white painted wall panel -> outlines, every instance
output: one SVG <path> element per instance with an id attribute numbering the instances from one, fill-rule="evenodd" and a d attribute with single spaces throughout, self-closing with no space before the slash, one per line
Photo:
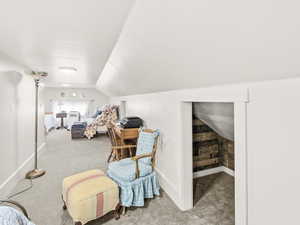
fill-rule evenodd
<path id="1" fill-rule="evenodd" d="M 199 99 L 199 95 L 203 100 L 214 101 L 223 101 L 227 102 L 247 100 L 247 91 L 245 87 L 241 87 L 231 86 L 233 87 L 193 89 L 148 94 L 118 97 L 111 98 L 112 103 L 118 104 L 122 101 L 126 101 L 126 116 L 140 116 L 145 122 L 145 126 L 149 128 L 158 129 L 161 131 L 160 143 L 157 154 L 157 170 L 164 188 L 180 209 L 187 209 L 185 206 L 185 196 L 183 190 L 183 167 L 182 156 L 187 150 L 182 147 L 184 142 L 183 143 L 182 137 L 186 136 L 182 121 L 183 106 L 181 103 L 184 101 L 188 101 L 192 102 L 195 98 Z M 190 116 L 192 119 L 192 109 L 190 112 Z"/>
<path id="2" fill-rule="evenodd" d="M 0 151 L 0 197 L 3 194 L 2 185 L 6 181 L 34 152 L 34 129 L 35 89 L 33 79 L 27 75 L 22 74 L 25 68 L 11 60 L 4 55 L 0 54 L 0 125 L 1 123 L 0 140 L 1 144 Z M 39 138 L 39 147 L 45 140 L 44 133 L 43 120 L 44 106 L 42 100 L 39 107 L 40 113 L 39 119 L 40 123 L 38 136 Z M 30 168 L 33 168 L 33 164 L 29 164 Z M 21 174 L 15 174 L 18 176 Z"/>
<path id="3" fill-rule="evenodd" d="M 248 225 L 267 224 L 279 225 L 286 224 L 298 224 L 299 220 L 297 212 L 300 197 L 299 193 L 300 187 L 299 145 L 300 108 L 298 103 L 300 98 L 300 79 L 289 79 L 278 81 L 272 81 L 231 86 L 173 91 L 111 98 L 115 104 L 125 99 L 128 114 L 139 116 L 146 120 L 146 125 L 151 128 L 161 128 L 163 144 L 158 151 L 158 171 L 167 182 L 163 179 L 162 183 L 167 187 L 166 191 L 175 202 L 179 208 L 184 209 L 185 191 L 181 188 L 183 180 L 181 176 L 184 165 L 180 159 L 186 150 L 182 145 L 182 137 L 186 135 L 182 133 L 182 123 L 180 113 L 180 102 L 200 98 L 210 101 L 218 100 L 233 101 L 248 101 L 247 94 L 249 90 L 249 101 L 246 108 L 247 118 L 246 136 L 248 156 L 247 160 L 248 218 Z"/>
<path id="4" fill-rule="evenodd" d="M 298 214 L 298 207 L 300 199 L 299 191 L 300 187 L 299 160 L 300 155 L 299 148 L 300 106 L 299 104 L 300 94 L 300 80 L 266 83 L 252 87 L 249 91 L 250 97 L 250 101 L 248 105 L 248 127 L 247 131 L 248 153 L 248 165 L 249 217 L 249 225 L 264 224 L 271 224 L 275 225 L 288 224 L 300 224 L 300 220 Z"/>

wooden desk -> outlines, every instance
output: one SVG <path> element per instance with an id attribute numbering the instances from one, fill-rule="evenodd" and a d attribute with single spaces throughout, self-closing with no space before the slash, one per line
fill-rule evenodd
<path id="1" fill-rule="evenodd" d="M 114 129 L 114 132 L 119 140 L 119 141 L 116 142 L 120 142 L 120 145 L 132 144 L 136 144 L 139 133 L 139 128 L 123 128 L 116 126 L 112 129 Z M 125 158 L 129 156 L 131 157 L 135 155 L 135 148 L 128 149 L 129 151 L 130 152 L 124 151 L 119 152 L 121 153 L 120 157 L 123 158 Z"/>
<path id="2" fill-rule="evenodd" d="M 117 126 L 115 126 L 115 132 L 121 140 L 123 145 L 124 144 L 126 143 L 126 140 L 131 140 L 136 141 L 138 137 L 138 134 L 139 128 L 121 128 Z"/>

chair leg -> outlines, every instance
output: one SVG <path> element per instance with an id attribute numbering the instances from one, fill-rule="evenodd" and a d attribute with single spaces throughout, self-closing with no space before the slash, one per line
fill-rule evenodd
<path id="1" fill-rule="evenodd" d="M 63 205 L 62 209 L 65 210 L 67 209 L 67 207 L 62 195 L 61 195 L 63 203 Z"/>
<path id="2" fill-rule="evenodd" d="M 108 158 L 107 162 L 109 163 L 113 154 L 113 152 L 112 150 Z"/>
<path id="3" fill-rule="evenodd" d="M 121 152 L 119 151 L 115 151 L 116 160 L 119 161 L 121 159 L 120 154 L 121 156 Z"/>
<path id="4" fill-rule="evenodd" d="M 126 207 L 124 206 L 122 206 L 122 215 L 125 215 L 126 213 Z"/>
<path id="5" fill-rule="evenodd" d="M 114 212 L 115 216 L 115 220 L 119 220 L 120 219 L 120 215 L 121 213 L 122 207 L 120 203 L 118 203 L 118 205 L 116 207 Z"/>

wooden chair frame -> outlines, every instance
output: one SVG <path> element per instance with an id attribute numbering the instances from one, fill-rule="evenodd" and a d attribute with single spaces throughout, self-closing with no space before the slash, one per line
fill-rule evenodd
<path id="1" fill-rule="evenodd" d="M 140 177 L 140 173 L 138 161 L 143 158 L 150 157 L 151 157 L 152 170 L 153 170 L 156 164 L 155 163 L 157 148 L 158 140 L 158 136 L 157 136 L 153 147 L 153 151 L 151 153 L 147 154 L 138 155 L 130 158 L 135 161 L 135 179 L 137 179 Z M 136 148 L 138 146 L 136 145 L 122 145 L 120 146 L 112 146 L 112 151 L 111 156 L 115 151 L 115 154 L 119 151 L 126 149 Z M 122 205 L 121 210 L 123 215 L 127 214 L 126 213 L 126 207 Z M 143 129 L 144 132 L 153 133 L 155 132 L 155 130 L 149 129 Z M 111 134 L 114 135 L 116 134 Z M 110 155 L 110 157 L 109 160 L 111 157 Z M 80 225 L 79 223 L 78 225 Z"/>
<path id="2" fill-rule="evenodd" d="M 155 165 L 155 158 L 157 150 L 157 146 L 158 138 L 157 136 L 154 144 L 152 153 L 139 155 L 130 158 L 135 161 L 136 169 L 135 175 L 136 179 L 140 177 L 140 172 L 139 168 L 138 161 L 143 158 L 151 157 L 152 169 L 154 169 Z M 120 151 L 124 149 L 129 149 L 134 147 L 138 147 L 135 145 L 124 145 L 120 146 L 114 146 L 111 148 L 115 151 Z M 152 133 L 156 132 L 154 131 L 156 130 L 148 129 L 143 129 L 143 132 Z"/>
<path id="3" fill-rule="evenodd" d="M 131 157 L 133 156 L 133 152 L 132 150 L 137 146 L 135 145 L 124 145 L 121 140 L 116 134 L 114 128 L 107 128 L 108 132 L 108 135 L 111 141 L 112 146 L 112 150 L 107 161 L 108 162 L 116 160 L 118 161 L 122 159 L 120 151 L 129 149 L 130 158 Z"/>

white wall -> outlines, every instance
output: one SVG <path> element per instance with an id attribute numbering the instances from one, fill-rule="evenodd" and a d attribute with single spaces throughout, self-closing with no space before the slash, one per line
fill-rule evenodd
<path id="1" fill-rule="evenodd" d="M 186 150 L 182 146 L 182 138 L 184 134 L 182 129 L 181 110 L 183 101 L 192 101 L 200 97 L 210 101 L 218 99 L 222 101 L 245 101 L 249 98 L 247 106 L 247 128 L 246 133 L 248 157 L 247 162 L 248 174 L 247 178 L 248 200 L 248 225 L 267 224 L 279 225 L 284 224 L 299 224 L 299 218 L 297 212 L 297 206 L 300 200 L 299 159 L 300 155 L 299 148 L 299 142 L 300 108 L 298 103 L 300 98 L 300 79 L 291 79 L 289 80 L 273 81 L 230 86 L 174 91 L 112 98 L 112 102 L 117 103 L 122 100 L 126 100 L 127 115 L 137 115 L 144 119 L 148 127 L 161 129 L 162 136 L 162 142 L 158 152 L 158 171 L 162 186 L 180 208 L 184 208 L 185 193 L 183 188 L 181 171 L 185 169 L 181 159 Z"/>
<path id="2" fill-rule="evenodd" d="M 22 178 L 25 172 L 33 167 L 33 162 L 30 160 L 34 151 L 34 120 L 35 92 L 33 78 L 23 74 L 24 67 L 14 62 L 4 55 L 0 54 L 0 119 L 0 123 L 2 127 L 0 134 L 0 140 L 1 144 L 0 153 L 0 196 L 6 195 L 14 185 L 18 178 Z M 39 130 L 39 147 L 44 146 L 44 133 L 43 124 L 40 123 Z M 43 104 L 41 101 L 40 108 L 40 121 L 41 123 L 43 112 Z"/>
<path id="3" fill-rule="evenodd" d="M 299 25 L 299 1 L 261 0 L 244 1 L 234 0 L 227 1 L 219 0 L 191 0 L 187 1 L 181 0 L 138 0 L 135 4 L 124 27 L 120 37 L 98 81 L 98 86 L 101 90 L 110 95 L 126 95 L 186 88 L 195 88 L 212 85 L 293 77 L 300 74 L 300 65 L 297 61 L 300 57 L 300 30 L 296 29 Z"/>
<path id="4" fill-rule="evenodd" d="M 157 166 L 157 170 L 161 178 L 162 186 L 176 203 L 178 207 L 184 209 L 183 203 L 184 201 L 183 186 L 182 188 L 183 179 L 182 175 L 183 167 L 181 159 L 184 152 L 182 145 L 183 132 L 181 119 L 182 117 L 182 101 L 192 101 L 198 97 L 201 96 L 209 101 L 217 98 L 221 101 L 243 100 L 247 98 L 247 93 L 244 89 L 232 87 L 233 88 L 217 88 L 192 89 L 155 93 L 140 95 L 117 97 L 111 99 L 112 103 L 120 104 L 120 101 L 126 101 L 126 116 L 139 116 L 144 120 L 146 127 L 160 129 L 161 133 L 160 144 L 158 149 Z M 173 160 L 169 160 L 171 156 Z"/>
<path id="5" fill-rule="evenodd" d="M 261 83 L 250 88 L 249 93 L 250 101 L 247 108 L 247 117 L 248 169 L 249 213 L 249 225 L 264 224 L 271 224 L 275 225 L 286 224 L 300 224 L 298 205 L 300 201 L 300 197 L 299 193 L 300 187 L 300 168 L 299 159 L 300 155 L 299 146 L 300 106 L 299 102 L 300 96 L 300 81 L 299 79 L 279 82 Z"/>
<path id="6" fill-rule="evenodd" d="M 60 100 L 81 101 L 90 101 L 89 109 L 89 113 L 92 114 L 95 112 L 98 107 L 102 108 L 102 106 L 108 103 L 109 103 L 109 98 L 105 95 L 96 89 L 94 88 L 57 88 L 45 87 L 44 93 L 45 109 L 46 112 L 52 112 L 51 101 L 54 100 Z M 63 97 L 60 96 L 63 91 L 66 95 L 67 96 Z M 75 97 L 72 96 L 72 93 L 76 93 Z"/>
<path id="7" fill-rule="evenodd" d="M 152 94 L 123 98 L 121 99 L 126 100 L 126 116 L 138 116 L 142 118 L 145 123 L 144 125 L 150 128 L 157 128 L 161 130 L 160 141 L 157 156 L 157 170 L 159 170 L 161 176 L 164 176 L 164 180 L 169 189 L 167 190 L 174 201 L 180 201 L 180 194 L 178 189 L 180 182 L 180 166 L 179 168 L 180 160 L 179 156 L 180 152 L 180 146 L 178 146 L 178 141 L 180 141 L 180 125 L 178 122 L 180 118 L 180 110 L 178 100 L 171 95 L 162 93 L 164 94 Z M 113 103 L 121 104 L 117 99 L 113 99 Z M 170 156 L 172 156 L 172 160 L 170 160 Z"/>

